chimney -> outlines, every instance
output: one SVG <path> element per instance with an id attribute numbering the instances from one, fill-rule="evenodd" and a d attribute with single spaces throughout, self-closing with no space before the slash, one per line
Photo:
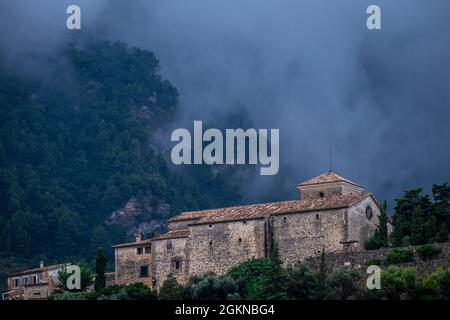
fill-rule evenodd
<path id="1" fill-rule="evenodd" d="M 44 261 L 40 261 L 40 268 L 43 268 L 44 266 Z"/>
<path id="2" fill-rule="evenodd" d="M 137 232 L 139 233 L 136 233 L 135 238 L 135 242 L 141 242 L 142 238 L 141 233 Z"/>

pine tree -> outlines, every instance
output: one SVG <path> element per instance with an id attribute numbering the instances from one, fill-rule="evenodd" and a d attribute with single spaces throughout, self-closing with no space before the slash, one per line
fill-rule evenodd
<path id="1" fill-rule="evenodd" d="M 413 211 L 412 217 L 411 228 L 411 243 L 412 245 L 416 245 L 423 244 L 423 232 L 421 214 L 421 210 L 420 206 L 416 206 Z"/>
<path id="2" fill-rule="evenodd" d="M 94 288 L 97 292 L 102 289 L 106 287 L 106 278 L 105 274 L 107 262 L 107 259 L 102 248 L 99 248 L 97 253 L 96 260 L 96 273 L 94 285 Z"/>
<path id="3" fill-rule="evenodd" d="M 446 224 L 442 224 L 438 233 L 437 234 L 436 238 L 437 242 L 443 243 L 448 241 L 448 230 Z"/>
<path id="4" fill-rule="evenodd" d="M 435 241 L 437 232 L 437 221 L 435 216 L 433 214 L 426 219 L 425 226 L 425 242 L 427 243 L 431 243 Z"/>

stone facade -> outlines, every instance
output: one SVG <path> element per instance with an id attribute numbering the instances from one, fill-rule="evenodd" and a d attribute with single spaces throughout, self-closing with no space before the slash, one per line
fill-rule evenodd
<path id="1" fill-rule="evenodd" d="M 42 262 L 39 268 L 27 270 L 21 272 L 10 274 L 7 281 L 8 287 L 8 291 L 5 298 L 11 300 L 42 300 L 47 298 L 56 291 L 59 283 L 58 273 L 67 265 L 63 264 L 48 266 L 44 266 Z"/>
<path id="2" fill-rule="evenodd" d="M 168 232 L 152 239 L 142 241 L 139 235 L 136 242 L 116 246 L 116 283 L 120 284 L 140 282 L 158 290 L 168 275 L 173 274 L 182 285 L 193 275 L 199 275 L 210 272 L 217 274 L 223 274 L 232 267 L 250 258 L 268 257 L 275 243 L 278 248 L 284 265 L 291 265 L 319 255 L 324 249 L 327 253 L 350 252 L 362 251 L 364 241 L 372 235 L 376 228 L 380 211 L 379 204 L 371 194 L 366 192 L 363 187 L 332 172 L 326 173 L 297 185 L 301 193 L 301 200 L 278 202 L 182 213 L 168 221 Z M 151 251 L 146 254 L 139 253 L 139 248 L 151 247 Z M 144 278 L 140 273 L 142 266 L 148 266 L 148 272 Z"/>

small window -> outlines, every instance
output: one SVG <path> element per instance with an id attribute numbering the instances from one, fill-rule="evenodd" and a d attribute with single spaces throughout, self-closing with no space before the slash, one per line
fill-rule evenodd
<path id="1" fill-rule="evenodd" d="M 373 215 L 373 211 L 370 205 L 369 204 L 366 208 L 366 215 L 369 220 L 371 219 Z"/>
<path id="2" fill-rule="evenodd" d="M 319 192 L 319 196 L 320 198 L 324 198 L 324 193 L 323 192 Z"/>
<path id="3" fill-rule="evenodd" d="M 240 237 L 238 240 L 239 243 L 242 243 L 242 239 Z"/>
<path id="4" fill-rule="evenodd" d="M 287 222 L 287 218 L 285 217 L 283 217 L 283 222 Z"/>
<path id="5" fill-rule="evenodd" d="M 212 228 L 212 224 L 209 224 L 209 228 L 211 229 Z"/>
<path id="6" fill-rule="evenodd" d="M 16 278 L 13 280 L 13 284 L 14 288 L 18 288 L 20 285 L 20 278 Z"/>
<path id="7" fill-rule="evenodd" d="M 316 216 L 316 220 L 319 220 L 319 214 L 316 214 L 315 218 Z"/>
<path id="8" fill-rule="evenodd" d="M 172 248 L 172 241 L 168 240 L 170 241 L 167 241 L 166 246 L 167 250 L 171 250 Z"/>
<path id="9" fill-rule="evenodd" d="M 209 241 L 209 248 L 212 249 L 212 245 L 213 245 L 212 241 L 213 240 Z"/>
<path id="10" fill-rule="evenodd" d="M 143 249 L 144 248 L 140 247 L 138 248 L 137 249 L 137 254 L 140 255 L 143 253 Z"/>
<path id="11" fill-rule="evenodd" d="M 145 252 L 146 254 L 150 254 L 151 252 L 151 246 L 147 246 L 146 248 L 145 246 Z"/>
<path id="12" fill-rule="evenodd" d="M 37 276 L 35 275 L 33 276 L 32 277 L 32 283 L 35 284 L 37 283 Z"/>
<path id="13" fill-rule="evenodd" d="M 245 220 L 242 222 L 245 224 L 248 222 Z"/>
<path id="14" fill-rule="evenodd" d="M 181 266 L 182 266 L 181 260 L 177 259 L 175 260 L 173 260 L 172 263 L 172 269 L 175 270 L 181 270 Z"/>
<path id="15" fill-rule="evenodd" d="M 146 265 L 142 266 L 140 268 L 140 273 L 139 275 L 141 278 L 148 277 L 148 266 Z"/>

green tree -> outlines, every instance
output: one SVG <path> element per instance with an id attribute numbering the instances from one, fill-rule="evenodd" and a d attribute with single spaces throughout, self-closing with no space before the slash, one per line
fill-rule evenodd
<path id="1" fill-rule="evenodd" d="M 378 229 L 379 231 L 379 236 L 380 242 L 383 247 L 387 247 L 388 241 L 388 227 L 387 206 L 387 201 L 385 200 L 381 208 L 380 212 Z"/>
<path id="2" fill-rule="evenodd" d="M 96 266 L 95 268 L 96 272 L 94 286 L 95 291 L 97 292 L 106 287 L 106 278 L 105 273 L 106 271 L 107 259 L 102 248 L 99 248 L 97 253 L 96 260 Z"/>
<path id="3" fill-rule="evenodd" d="M 420 206 L 416 206 L 413 211 L 411 226 L 411 244 L 414 245 L 424 244 L 423 233 L 423 229 L 422 214 Z"/>
<path id="4" fill-rule="evenodd" d="M 447 242 L 448 240 L 448 230 L 446 225 L 444 224 L 442 224 L 440 228 L 436 238 L 437 242 L 442 243 Z"/>
<path id="5" fill-rule="evenodd" d="M 267 275 L 268 275 L 268 282 L 264 285 L 265 296 L 269 299 L 282 299 L 286 297 L 287 279 L 287 275 L 286 271 L 283 267 L 277 243 L 274 243 L 270 255 L 270 261 L 271 261 Z"/>
<path id="6" fill-rule="evenodd" d="M 230 269 L 227 274 L 238 282 L 240 289 L 240 294 L 243 298 L 252 300 L 257 299 L 266 299 L 265 293 L 266 294 L 265 288 L 266 284 L 270 282 L 269 276 L 268 276 L 272 261 L 267 258 L 252 258 Z"/>
<path id="7" fill-rule="evenodd" d="M 158 295 L 160 300 L 178 300 L 182 299 L 182 292 L 183 288 L 172 274 L 169 274 L 160 289 Z"/>
<path id="8" fill-rule="evenodd" d="M 339 269 L 334 271 L 329 281 L 330 285 L 329 286 L 334 293 L 334 298 L 341 300 L 346 300 L 353 296 L 357 296 L 359 293 L 358 282 L 362 276 L 361 272 L 357 269 L 343 270 L 345 269 Z"/>
<path id="9" fill-rule="evenodd" d="M 439 278 L 438 283 L 438 290 L 439 294 L 442 298 L 446 300 L 450 300 L 450 268 L 446 268 L 442 273 Z"/>
<path id="10" fill-rule="evenodd" d="M 391 300 L 398 300 L 409 297 L 410 298 L 414 296 L 415 291 L 417 287 L 417 282 L 416 270 L 413 268 L 402 268 L 391 266 L 386 271 L 382 269 L 381 278 L 381 288 L 383 295 L 387 298 Z"/>
<path id="11" fill-rule="evenodd" d="M 304 300 L 309 300 L 314 298 L 314 289 L 316 285 L 316 277 L 314 273 L 304 264 L 299 264 L 294 268 L 289 270 L 289 280 L 287 288 L 287 296 L 289 299 Z"/>
<path id="12" fill-rule="evenodd" d="M 67 286 L 69 277 L 74 273 L 72 273 L 68 271 L 66 267 L 58 273 L 59 285 L 60 288 L 65 291 L 71 291 L 75 292 L 80 291 L 84 291 L 89 287 L 91 286 L 93 282 L 91 270 L 88 267 L 81 264 L 77 264 L 80 269 L 80 289 L 69 289 Z"/>

